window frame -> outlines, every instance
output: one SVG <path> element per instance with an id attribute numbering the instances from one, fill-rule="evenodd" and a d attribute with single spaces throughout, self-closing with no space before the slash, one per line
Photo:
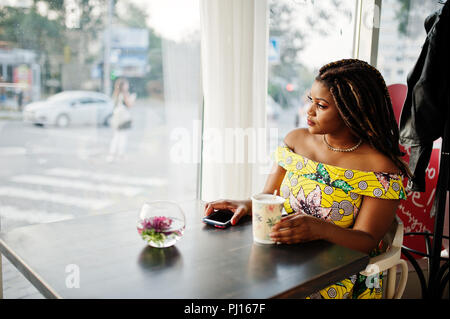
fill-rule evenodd
<path id="1" fill-rule="evenodd" d="M 382 0 L 357 0 L 355 12 L 357 16 L 356 15 L 355 29 L 354 27 L 353 56 L 354 58 L 363 60 L 367 62 L 371 65 L 377 68 L 378 49 L 379 41 L 380 23 L 382 3 Z M 367 20 L 372 21 L 371 27 L 364 25 Z"/>

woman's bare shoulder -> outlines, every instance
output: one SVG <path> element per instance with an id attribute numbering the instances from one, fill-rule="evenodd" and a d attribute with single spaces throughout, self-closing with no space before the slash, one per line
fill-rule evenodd
<path id="1" fill-rule="evenodd" d="M 365 154 L 361 156 L 361 163 L 364 163 L 364 169 L 362 170 L 369 171 L 377 172 L 394 173 L 399 173 L 400 169 L 396 165 L 390 158 L 379 151 L 371 147 L 368 147 L 368 150 L 363 153 Z"/>
<path id="2" fill-rule="evenodd" d="M 284 143 L 292 150 L 299 146 L 299 143 L 303 143 L 301 142 L 304 141 L 308 140 L 311 136 L 307 128 L 298 128 L 291 131 L 285 136 Z"/>

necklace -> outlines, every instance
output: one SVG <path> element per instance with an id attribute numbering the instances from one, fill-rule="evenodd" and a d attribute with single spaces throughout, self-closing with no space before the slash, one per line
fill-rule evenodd
<path id="1" fill-rule="evenodd" d="M 325 135 L 323 135 L 323 139 L 328 148 L 333 151 L 338 152 L 351 152 L 355 150 L 361 145 L 362 141 L 362 139 L 360 139 L 358 143 L 354 146 L 349 148 L 343 149 L 339 148 L 335 148 L 330 145 L 327 141 Z"/>

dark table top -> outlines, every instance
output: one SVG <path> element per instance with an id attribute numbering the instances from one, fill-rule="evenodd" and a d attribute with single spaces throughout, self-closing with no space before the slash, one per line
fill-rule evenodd
<path id="1" fill-rule="evenodd" d="M 138 212 L 129 212 L 97 215 L 59 222 L 33 225 L 15 229 L 6 233 L 0 233 L 0 252 L 9 259 L 44 296 L 51 298 L 169 298 L 242 298 L 303 297 L 364 269 L 370 259 L 367 255 L 336 245 L 321 241 L 292 245 L 265 245 L 253 243 L 250 217 L 237 225 L 224 230 L 213 228 L 202 223 L 203 205 L 199 200 L 181 203 L 186 215 L 186 229 L 183 238 L 172 247 L 163 249 L 148 247 L 136 231 Z M 67 288 L 66 283 L 75 273 L 72 264 L 79 268 L 79 288 Z"/>

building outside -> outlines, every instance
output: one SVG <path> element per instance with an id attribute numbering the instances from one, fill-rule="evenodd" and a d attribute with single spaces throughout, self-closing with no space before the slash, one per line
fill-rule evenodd
<path id="1" fill-rule="evenodd" d="M 417 60 L 426 37 L 424 25 L 425 18 L 438 8 L 438 2 L 431 1 L 411 0 L 406 7 L 402 7 L 403 2 L 395 0 L 383 0 L 381 10 L 379 44 L 377 62 L 377 66 L 385 79 L 387 85 L 396 84 L 406 84 L 407 76 L 414 66 Z"/>
<path id="2" fill-rule="evenodd" d="M 33 51 L 15 48 L 10 47 L 8 43 L 4 42 L 0 44 L 0 96 L 0 106 L 4 108 L 17 108 L 28 102 L 38 100 L 40 96 L 41 81 L 40 80 L 40 67 L 37 61 L 37 55 Z"/>
<path id="3" fill-rule="evenodd" d="M 148 61 L 149 53 L 149 33 L 148 29 L 133 28 L 120 26 L 112 26 L 111 29 L 109 65 L 110 67 L 110 78 L 113 82 L 117 77 L 123 77 L 128 79 L 134 89 L 140 93 L 144 92 L 146 83 L 145 78 L 150 71 L 150 65 Z M 99 82 L 104 83 L 103 78 L 104 60 L 102 56 L 91 70 L 90 74 L 92 79 L 97 79 Z M 105 32 L 103 39 L 103 44 L 107 41 Z"/>

